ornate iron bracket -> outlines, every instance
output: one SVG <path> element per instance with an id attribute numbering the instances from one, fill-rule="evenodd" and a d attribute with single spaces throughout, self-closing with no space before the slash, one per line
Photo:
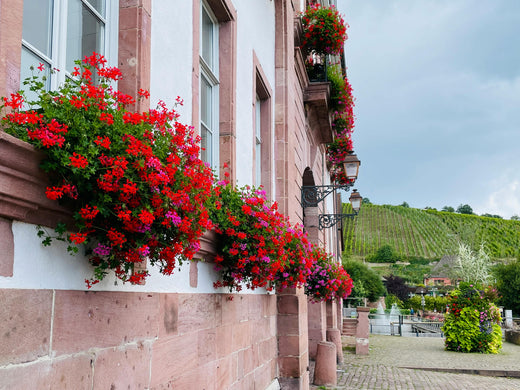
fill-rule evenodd
<path id="1" fill-rule="evenodd" d="M 340 221 L 346 218 L 350 218 L 353 219 L 359 213 L 356 212 L 349 214 L 320 214 L 319 217 L 319 230 L 322 230 L 326 228 L 329 228 L 335 225 Z"/>
<path id="2" fill-rule="evenodd" d="M 301 194 L 302 204 L 303 208 L 310 207 L 316 207 L 319 202 L 320 202 L 327 196 L 332 192 L 337 189 L 348 191 L 352 185 L 322 185 L 318 186 L 301 186 Z"/>

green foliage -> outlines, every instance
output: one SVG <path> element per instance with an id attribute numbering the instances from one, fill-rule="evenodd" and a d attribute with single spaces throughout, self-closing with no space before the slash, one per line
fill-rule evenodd
<path id="1" fill-rule="evenodd" d="M 473 214 L 473 211 L 471 207 L 467 204 L 462 205 L 462 204 L 456 209 L 457 213 L 466 214 Z"/>
<path id="2" fill-rule="evenodd" d="M 366 265 L 358 261 L 352 260 L 348 261 L 344 261 L 344 267 L 351 277 L 355 287 L 357 283 L 361 282 L 366 294 L 364 297 L 368 298 L 369 301 L 374 302 L 376 301 L 385 294 L 385 288 L 378 274 L 372 270 Z"/>
<path id="3" fill-rule="evenodd" d="M 371 262 L 382 263 L 394 263 L 400 260 L 400 257 L 390 245 L 382 245 L 377 251 L 374 255 L 367 257 L 367 261 Z"/>
<path id="4" fill-rule="evenodd" d="M 395 304 L 401 309 L 403 309 L 405 307 L 402 300 L 400 299 L 396 296 L 392 294 L 388 294 L 385 298 L 385 304 L 387 308 L 391 308 L 393 304 Z"/>
<path id="5" fill-rule="evenodd" d="M 460 289 L 451 291 L 448 300 L 449 313 L 445 316 L 445 321 L 442 329 L 445 335 L 445 346 L 447 350 L 463 352 L 498 353 L 502 345 L 502 335 L 500 325 L 501 318 L 498 308 L 490 301 L 489 297 L 493 295 L 488 290 L 479 290 L 475 286 L 465 283 L 461 283 Z"/>
<path id="6" fill-rule="evenodd" d="M 447 299 L 446 297 L 437 296 L 435 297 L 427 295 L 423 298 L 425 298 L 425 304 L 424 309 L 427 311 L 435 311 L 440 313 L 446 311 Z M 405 301 L 405 307 L 413 308 L 416 312 L 422 309 L 422 295 L 414 295 L 414 296 Z"/>
<path id="7" fill-rule="evenodd" d="M 496 278 L 496 286 L 501 297 L 499 299 L 499 303 L 507 309 L 512 310 L 516 316 L 520 315 L 520 259 L 519 259 L 507 264 L 499 264 L 493 269 L 493 273 Z"/>
<path id="8" fill-rule="evenodd" d="M 334 64 L 327 67 L 327 80 L 329 81 L 331 89 L 330 96 L 333 110 L 338 108 L 339 100 L 342 92 L 345 88 L 345 83 L 344 76 L 342 72 L 341 65 L 339 64 Z"/>
<path id="9" fill-rule="evenodd" d="M 442 211 L 449 212 L 455 212 L 455 209 L 453 207 L 449 206 L 444 206 L 442 209 Z"/>
<path id="10" fill-rule="evenodd" d="M 498 259 L 515 258 L 520 252 L 520 221 L 484 217 L 444 211 L 428 210 L 422 210 L 398 206 L 366 204 L 364 203 L 357 217 L 353 220 L 345 220 L 344 227 L 344 234 L 345 250 L 354 257 L 367 257 L 376 253 L 379 248 L 384 245 L 390 245 L 406 262 L 406 257 L 420 257 L 426 259 L 438 259 L 445 255 L 453 255 L 458 253 L 458 242 L 465 242 L 473 251 L 478 250 L 483 241 L 485 250 L 492 259 Z M 346 205 L 343 212 L 348 212 Z"/>

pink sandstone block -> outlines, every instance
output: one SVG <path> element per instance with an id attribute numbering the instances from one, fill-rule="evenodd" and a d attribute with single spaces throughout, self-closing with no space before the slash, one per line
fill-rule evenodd
<path id="1" fill-rule="evenodd" d="M 194 260 L 190 262 L 189 279 L 190 287 L 195 288 L 197 287 L 198 283 L 198 261 Z"/>
<path id="2" fill-rule="evenodd" d="M 300 333 L 299 315 L 278 315 L 277 319 L 278 323 L 278 336 L 295 335 L 301 334 Z"/>
<path id="3" fill-rule="evenodd" d="M 263 389 L 267 388 L 275 378 L 275 377 L 271 375 L 271 372 L 270 365 L 260 365 L 254 372 L 254 378 L 255 388 L 262 389 Z"/>
<path id="4" fill-rule="evenodd" d="M 231 356 L 227 356 L 216 361 L 216 389 L 226 389 L 230 387 L 231 383 L 235 382 L 237 378 L 237 368 L 236 366 L 237 360 Z"/>
<path id="5" fill-rule="evenodd" d="M 215 383 L 216 373 L 216 363 L 212 362 L 194 369 L 184 371 L 181 376 L 171 380 L 152 387 L 152 389 L 180 389 L 185 390 L 191 389 L 218 390 Z"/>
<path id="6" fill-rule="evenodd" d="M 245 348 L 251 345 L 251 331 L 249 322 L 243 322 L 233 325 L 232 346 L 233 351 L 237 351 L 241 349 Z"/>
<path id="7" fill-rule="evenodd" d="M 276 315 L 277 311 L 277 299 L 276 295 L 272 294 L 273 295 L 266 295 L 264 301 L 263 299 L 262 314 L 264 316 L 272 316 Z"/>
<path id="8" fill-rule="evenodd" d="M 299 297 L 295 295 L 281 295 L 278 298 L 277 306 L 278 304 L 278 314 L 298 314 L 299 306 Z"/>
<path id="9" fill-rule="evenodd" d="M 0 294 L 0 365 L 33 361 L 38 358 L 49 354 L 52 307 L 52 290 L 33 290 L 1 289 Z"/>
<path id="10" fill-rule="evenodd" d="M 43 389 L 63 389 L 86 390 L 92 389 L 92 380 L 91 355 L 85 354 L 71 358 L 48 360 L 38 362 L 33 364 L 13 367 L 0 370 L 0 388 L 12 390 Z"/>
<path id="11" fill-rule="evenodd" d="M 215 294 L 179 294 L 179 315 L 178 329 L 179 335 L 197 330 L 211 328 L 215 326 L 215 308 L 216 299 Z"/>
<path id="12" fill-rule="evenodd" d="M 328 386 L 335 386 L 337 383 L 336 363 L 337 357 L 336 347 L 334 343 L 325 341 L 318 343 L 316 360 L 313 383 L 319 386 L 323 385 Z"/>
<path id="13" fill-rule="evenodd" d="M 285 377 L 300 377 L 307 368 L 307 364 L 304 364 L 304 359 L 301 358 L 301 356 L 280 356 L 278 359 L 279 366 L 280 376 Z"/>
<path id="14" fill-rule="evenodd" d="M 252 389 L 256 389 L 254 379 L 254 374 L 252 373 L 240 379 L 230 387 L 230 390 L 243 390 L 248 389 L 246 390 Z"/>
<path id="15" fill-rule="evenodd" d="M 198 364 L 202 365 L 210 362 L 216 360 L 217 353 L 216 334 L 216 329 L 209 329 L 207 330 L 202 330 L 198 332 Z"/>
<path id="16" fill-rule="evenodd" d="M 164 294 L 160 294 L 159 299 L 160 308 L 159 317 L 159 337 L 164 337 L 173 335 L 177 335 L 178 331 L 178 315 L 179 309 L 178 298 L 178 294 L 174 293 L 166 293 Z"/>
<path id="17" fill-rule="evenodd" d="M 11 221 L 1 218 L 0 219 L 0 276 L 11 277 L 13 276 L 14 254 L 14 239 L 11 227 Z"/>
<path id="18" fill-rule="evenodd" d="M 258 365 L 258 347 L 254 344 L 247 348 L 240 351 L 238 356 L 239 362 L 241 361 L 243 365 L 243 372 L 244 376 L 254 371 Z M 240 362 L 239 365 L 240 368 Z"/>
<path id="19" fill-rule="evenodd" d="M 300 337 L 297 335 L 293 335 L 291 336 L 287 336 L 280 338 L 279 343 L 279 348 L 284 351 L 285 355 L 290 355 L 299 356 L 301 352 L 300 345 Z"/>
<path id="20" fill-rule="evenodd" d="M 258 350 L 259 364 L 264 364 L 272 359 L 275 359 L 277 354 L 276 353 L 276 339 L 272 338 L 259 342 L 258 346 Z"/>
<path id="21" fill-rule="evenodd" d="M 250 320 L 254 320 L 258 319 L 262 317 L 262 302 L 265 296 L 261 295 L 250 295 L 248 301 L 248 319 Z"/>
<path id="22" fill-rule="evenodd" d="M 151 353 L 151 345 L 148 343 L 144 344 L 133 345 L 123 348 L 112 348 L 101 351 L 96 358 L 94 362 L 94 389 L 116 389 L 120 388 L 137 389 L 145 389 L 149 388 Z"/>
<path id="23" fill-rule="evenodd" d="M 264 317 L 259 319 L 253 320 L 251 321 L 252 325 L 254 340 L 257 342 L 267 339 L 271 337 L 270 320 L 271 319 L 267 318 Z"/>
<path id="24" fill-rule="evenodd" d="M 356 355 L 368 355 L 369 353 L 369 339 L 367 338 L 357 338 L 356 336 Z"/>
<path id="25" fill-rule="evenodd" d="M 238 302 L 237 304 L 238 297 L 230 294 L 221 294 L 221 320 L 217 324 L 227 325 L 233 323 L 237 321 L 237 310 Z M 229 299 L 231 297 L 234 299 Z"/>
<path id="26" fill-rule="evenodd" d="M 198 359 L 198 338 L 197 331 L 180 336 L 176 336 L 163 341 L 160 339 L 153 344 L 152 349 L 152 363 L 151 376 L 152 380 L 150 386 L 152 388 L 156 388 L 160 385 L 164 385 L 169 383 L 175 379 L 181 377 L 186 372 L 199 368 Z M 183 363 L 179 364 L 180 360 Z"/>
<path id="27" fill-rule="evenodd" d="M 53 350 L 59 354 L 72 353 L 96 347 L 100 348 L 118 346 L 129 342 L 157 337 L 159 329 L 159 294 L 147 293 L 101 292 L 89 292 L 60 290 L 56 291 L 55 302 L 55 312 L 53 334 Z"/>
<path id="28" fill-rule="evenodd" d="M 217 358 L 222 358 L 229 355 L 234 351 L 232 342 L 233 338 L 233 325 L 225 325 L 216 328 L 216 350 Z"/>

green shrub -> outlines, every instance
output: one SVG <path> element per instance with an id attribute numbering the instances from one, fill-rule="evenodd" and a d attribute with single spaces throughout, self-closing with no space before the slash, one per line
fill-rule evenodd
<path id="1" fill-rule="evenodd" d="M 449 312 L 445 317 L 445 321 L 442 329 L 445 335 L 445 345 L 446 349 L 452 351 L 465 352 L 498 353 L 502 345 L 502 335 L 500 325 L 501 318 L 499 310 L 489 299 L 490 295 L 484 290 L 479 290 L 472 285 L 461 283 L 460 289 L 451 291 L 448 300 Z"/>

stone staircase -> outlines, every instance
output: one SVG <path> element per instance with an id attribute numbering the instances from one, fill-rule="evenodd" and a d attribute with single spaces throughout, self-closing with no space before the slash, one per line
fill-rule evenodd
<path id="1" fill-rule="evenodd" d="M 356 330 L 358 321 L 357 318 L 343 318 L 342 335 L 349 336 L 355 336 L 356 334 Z"/>

